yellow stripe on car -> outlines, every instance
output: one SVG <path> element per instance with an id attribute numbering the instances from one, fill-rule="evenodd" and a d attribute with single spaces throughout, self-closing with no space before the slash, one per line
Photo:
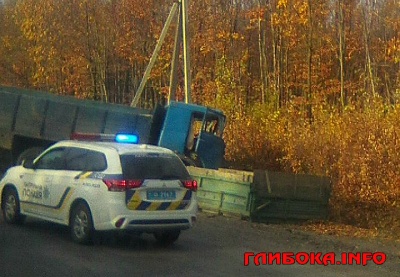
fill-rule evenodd
<path id="1" fill-rule="evenodd" d="M 175 210 L 179 207 L 182 202 L 183 201 L 176 201 L 172 202 L 168 208 L 165 210 Z"/>
<path id="2" fill-rule="evenodd" d="M 154 211 L 156 210 L 161 206 L 162 202 L 153 202 L 153 204 L 152 202 L 148 208 L 145 209 L 148 211 Z"/>
<path id="3" fill-rule="evenodd" d="M 141 199 L 138 191 L 136 191 L 132 197 L 127 205 L 129 209 L 134 210 L 136 210 L 138 208 L 142 201 Z"/>
<path id="4" fill-rule="evenodd" d="M 83 173 L 83 174 L 79 176 L 79 179 L 84 179 L 88 177 L 93 173 L 91 172 L 85 172 L 87 173 Z"/>

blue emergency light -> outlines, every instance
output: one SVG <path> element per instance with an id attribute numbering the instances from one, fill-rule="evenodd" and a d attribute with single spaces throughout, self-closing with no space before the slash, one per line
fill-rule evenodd
<path id="1" fill-rule="evenodd" d="M 115 137 L 115 141 L 121 143 L 130 143 L 137 144 L 139 142 L 139 138 L 138 135 L 130 134 L 117 134 Z"/>

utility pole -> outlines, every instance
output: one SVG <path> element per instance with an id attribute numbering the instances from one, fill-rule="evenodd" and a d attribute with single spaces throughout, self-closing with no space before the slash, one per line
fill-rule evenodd
<path id="1" fill-rule="evenodd" d="M 177 28 L 175 36 L 174 49 L 171 65 L 170 80 L 170 88 L 169 92 L 168 103 L 175 98 L 175 93 L 177 89 L 177 83 L 178 79 L 177 75 L 178 69 L 179 56 L 181 45 L 183 46 L 184 74 L 185 103 L 191 103 L 191 87 L 190 64 L 189 38 L 188 31 L 188 0 L 177 0 L 172 7 L 169 15 L 165 23 L 159 39 L 157 43 L 143 77 L 134 98 L 131 103 L 131 107 L 136 107 L 138 103 L 146 83 L 156 60 L 169 28 L 175 16 L 178 14 L 177 19 Z"/>
<path id="2" fill-rule="evenodd" d="M 190 0 L 181 0 L 182 2 L 182 28 L 183 33 L 182 34 L 183 45 L 184 65 L 184 79 L 185 99 L 185 103 L 190 103 L 192 102 L 191 97 L 191 87 L 190 66 L 190 51 L 188 28 L 188 1 Z"/>

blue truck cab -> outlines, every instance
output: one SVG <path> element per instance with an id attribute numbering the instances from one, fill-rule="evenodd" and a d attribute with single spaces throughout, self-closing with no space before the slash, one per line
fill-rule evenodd
<path id="1" fill-rule="evenodd" d="M 222 137 L 226 119 L 224 114 L 218 110 L 193 104 L 188 104 L 180 102 L 171 102 L 166 108 L 166 112 L 158 141 L 158 145 L 170 149 L 194 162 L 196 166 L 214 169 L 218 169 L 222 163 L 225 150 L 225 144 Z"/>

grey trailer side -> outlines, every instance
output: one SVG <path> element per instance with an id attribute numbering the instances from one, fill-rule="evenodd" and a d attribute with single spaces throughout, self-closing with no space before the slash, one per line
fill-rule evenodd
<path id="1" fill-rule="evenodd" d="M 45 92 L 5 87 L 0 87 L 0 148 L 10 150 L 14 159 L 27 149 L 33 147 L 46 147 L 59 140 L 69 139 L 72 133 L 76 132 L 87 133 L 103 133 L 107 134 L 124 133 L 134 133 L 139 135 L 139 143 L 152 143 L 155 139 L 151 137 L 157 134 L 157 130 L 152 129 L 153 119 L 152 111 L 115 104 L 103 103 L 98 101 L 82 100 L 67 96 L 62 96 Z"/>

